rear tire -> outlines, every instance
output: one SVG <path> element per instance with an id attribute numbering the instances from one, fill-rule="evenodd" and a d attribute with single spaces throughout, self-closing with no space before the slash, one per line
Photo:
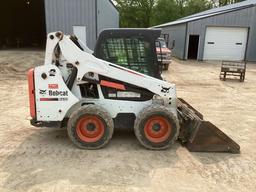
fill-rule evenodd
<path id="1" fill-rule="evenodd" d="M 78 147 L 84 149 L 98 149 L 103 147 L 107 145 L 111 139 L 114 131 L 114 125 L 113 120 L 107 111 L 100 107 L 95 105 L 87 105 L 80 108 L 76 111 L 72 113 L 68 122 L 67 129 L 68 135 L 71 141 Z"/>
<path id="2" fill-rule="evenodd" d="M 177 139 L 179 132 L 179 125 L 178 120 L 174 115 L 167 107 L 159 105 L 151 105 L 140 112 L 135 121 L 134 131 L 137 138 L 142 145 L 148 149 L 156 150 L 160 150 L 169 148 Z"/>

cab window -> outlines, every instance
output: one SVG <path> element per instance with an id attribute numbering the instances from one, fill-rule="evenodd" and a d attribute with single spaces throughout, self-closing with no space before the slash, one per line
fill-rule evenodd
<path id="1" fill-rule="evenodd" d="M 151 54 L 151 50 L 150 43 L 146 41 L 142 38 L 107 38 L 101 45 L 101 55 L 102 59 L 116 64 L 139 72 L 145 74 L 149 75 L 153 75 L 152 72 L 152 63 L 153 59 Z"/>

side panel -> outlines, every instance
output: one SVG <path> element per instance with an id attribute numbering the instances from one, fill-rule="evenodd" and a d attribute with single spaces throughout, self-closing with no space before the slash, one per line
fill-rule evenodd
<path id="1" fill-rule="evenodd" d="M 49 65 L 37 67 L 35 69 L 35 85 L 36 107 L 36 111 L 37 121 L 62 121 L 66 115 L 66 114 L 71 107 L 79 101 L 67 87 L 63 79 L 60 71 L 57 67 Z"/>
<path id="2" fill-rule="evenodd" d="M 172 47 L 172 55 L 178 58 L 183 59 L 184 59 L 184 53 L 186 41 L 186 24 L 179 24 L 181 25 L 176 25 L 162 28 L 162 33 L 165 34 L 169 34 L 169 38 L 170 38 L 168 47 L 171 49 Z"/>

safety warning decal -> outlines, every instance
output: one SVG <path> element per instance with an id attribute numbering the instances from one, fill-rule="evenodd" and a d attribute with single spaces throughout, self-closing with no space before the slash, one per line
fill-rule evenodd
<path id="1" fill-rule="evenodd" d="M 48 84 L 48 88 L 51 89 L 58 89 L 59 87 L 59 85 L 57 84 Z"/>

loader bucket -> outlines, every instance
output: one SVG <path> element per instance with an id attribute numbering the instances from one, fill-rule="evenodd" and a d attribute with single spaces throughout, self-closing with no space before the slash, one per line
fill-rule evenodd
<path id="1" fill-rule="evenodd" d="M 209 121 L 204 121 L 202 115 L 186 102 L 182 99 L 178 99 L 178 111 L 181 128 L 179 139 L 188 150 L 192 152 L 219 152 L 240 153 L 240 146 L 224 133 L 218 128 Z"/>

